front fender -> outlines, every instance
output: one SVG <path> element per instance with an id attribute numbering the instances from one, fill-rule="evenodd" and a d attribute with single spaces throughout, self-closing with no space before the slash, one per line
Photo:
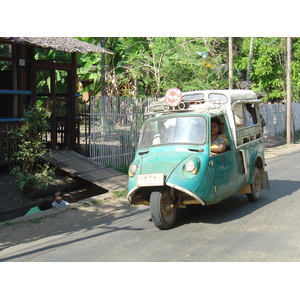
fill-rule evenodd
<path id="1" fill-rule="evenodd" d="M 206 205 L 201 196 L 207 195 L 207 189 L 211 191 L 213 188 L 213 179 L 211 182 L 207 182 L 208 174 L 208 166 L 209 156 L 205 154 L 201 155 L 202 154 L 193 154 L 187 158 L 179 164 L 169 177 L 166 183 L 167 185 L 185 193 L 192 197 L 196 200 L 203 205 Z M 198 171 L 195 175 L 185 169 L 185 164 L 190 160 L 194 161 L 198 167 Z"/>

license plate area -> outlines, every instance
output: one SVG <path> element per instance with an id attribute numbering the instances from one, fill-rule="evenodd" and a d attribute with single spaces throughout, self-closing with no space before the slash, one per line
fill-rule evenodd
<path id="1" fill-rule="evenodd" d="M 164 173 L 151 173 L 147 174 L 138 174 L 137 177 L 137 187 L 154 186 L 163 186 L 164 184 Z"/>

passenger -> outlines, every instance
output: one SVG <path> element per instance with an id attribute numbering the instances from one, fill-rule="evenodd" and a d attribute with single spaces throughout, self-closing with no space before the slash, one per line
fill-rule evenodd
<path id="1" fill-rule="evenodd" d="M 55 199 L 52 204 L 53 208 L 54 207 L 64 206 L 69 204 L 68 202 L 62 199 L 62 193 L 60 192 L 56 192 L 54 195 L 54 199 Z"/>
<path id="2" fill-rule="evenodd" d="M 221 127 L 221 123 L 219 119 L 217 118 L 212 118 L 211 121 L 211 150 L 212 154 L 217 154 L 226 151 L 227 147 L 227 142 L 225 137 L 223 136 L 225 135 L 220 136 L 221 134 L 221 130 L 220 132 Z"/>

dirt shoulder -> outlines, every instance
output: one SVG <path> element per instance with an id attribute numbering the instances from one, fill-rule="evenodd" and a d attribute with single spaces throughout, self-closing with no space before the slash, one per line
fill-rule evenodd
<path id="1" fill-rule="evenodd" d="M 0 223 L 0 252 L 8 248 L 25 243 L 31 242 L 40 239 L 55 236 L 62 234 L 69 234 L 90 228 L 96 224 L 102 223 L 105 216 L 110 215 L 109 221 L 110 220 L 118 218 L 126 213 L 126 210 L 130 205 L 126 198 L 115 198 L 112 194 L 108 193 L 81 200 L 64 207 L 53 208 L 49 210 L 43 211 L 30 215 L 17 218 L 10 221 Z M 5 250 L 0 256 L 0 261 L 5 259 Z"/>
<path id="2" fill-rule="evenodd" d="M 300 144 L 293 144 L 289 145 L 285 144 L 278 146 L 269 148 L 265 148 L 265 159 L 267 160 L 290 154 L 291 153 L 300 151 Z"/>

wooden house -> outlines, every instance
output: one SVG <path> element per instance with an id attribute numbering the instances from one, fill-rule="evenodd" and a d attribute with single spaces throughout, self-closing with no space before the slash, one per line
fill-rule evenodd
<path id="1" fill-rule="evenodd" d="M 79 146 L 79 119 L 77 113 L 77 100 L 80 95 L 77 91 L 77 53 L 107 53 L 112 54 L 113 52 L 104 48 L 68 37 L 0 37 L 0 164 L 3 164 L 5 156 L 9 156 L 16 151 L 17 141 L 11 136 L 10 131 L 17 126 L 22 124 L 21 117 L 23 116 L 24 108 L 29 105 L 33 105 L 39 100 L 43 100 L 51 110 L 51 114 L 50 125 L 51 129 L 46 137 L 47 143 L 52 150 L 58 147 L 74 150 Z"/>

